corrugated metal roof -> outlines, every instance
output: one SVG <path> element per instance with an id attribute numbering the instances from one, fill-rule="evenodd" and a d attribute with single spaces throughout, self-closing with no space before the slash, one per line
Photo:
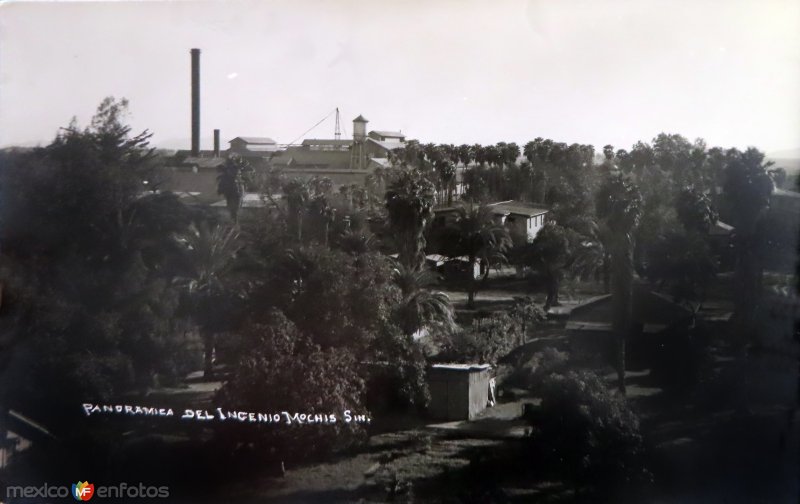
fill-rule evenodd
<path id="1" fill-rule="evenodd" d="M 353 142 L 352 140 L 330 139 L 306 139 L 302 141 L 302 145 L 345 145 L 350 146 Z"/>
<path id="2" fill-rule="evenodd" d="M 388 158 L 370 158 L 370 161 L 375 163 L 385 168 L 385 167 L 389 167 L 391 164 Z"/>
<path id="3" fill-rule="evenodd" d="M 405 144 L 400 142 L 392 141 L 380 141 L 370 137 L 368 137 L 368 141 L 372 142 L 385 149 L 388 151 L 392 151 L 392 150 L 405 148 Z"/>
<path id="4" fill-rule="evenodd" d="M 374 130 L 369 133 L 374 133 L 380 136 L 386 137 L 397 138 L 405 138 L 404 134 L 400 132 L 388 131 L 382 131 Z"/>

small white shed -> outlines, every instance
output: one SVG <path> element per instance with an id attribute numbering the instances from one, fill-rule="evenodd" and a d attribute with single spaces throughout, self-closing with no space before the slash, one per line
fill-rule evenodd
<path id="1" fill-rule="evenodd" d="M 487 407 L 489 400 L 489 390 L 492 371 L 492 366 L 488 364 L 435 364 L 428 370 L 428 381 L 431 398 L 429 413 L 434 419 L 451 421 L 458 420 L 471 420 Z"/>

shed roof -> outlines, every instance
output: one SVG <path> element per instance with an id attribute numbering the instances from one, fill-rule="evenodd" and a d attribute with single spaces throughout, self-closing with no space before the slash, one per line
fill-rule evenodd
<path id="1" fill-rule="evenodd" d="M 734 231 L 734 227 L 719 220 L 714 223 L 709 230 L 709 235 L 714 236 L 725 236 L 729 235 Z"/>
<path id="2" fill-rule="evenodd" d="M 541 207 L 537 207 L 530 203 L 512 200 L 493 203 L 487 205 L 491 209 L 493 213 L 500 214 L 508 214 L 521 215 L 529 217 L 538 216 L 546 213 L 550 210 Z"/>
<path id="3" fill-rule="evenodd" d="M 432 365 L 432 369 L 451 371 L 471 372 L 476 371 L 483 371 L 491 369 L 493 367 L 489 364 L 468 364 L 448 363 L 443 364 L 436 364 Z"/>
<path id="4" fill-rule="evenodd" d="M 215 168 L 222 165 L 226 163 L 226 159 L 221 157 L 215 158 L 193 157 L 187 157 L 182 163 L 183 166 L 196 166 L 199 168 Z"/>
<path id="5" fill-rule="evenodd" d="M 773 192 L 774 197 L 775 196 L 791 198 L 800 198 L 800 193 L 794 191 L 777 188 L 775 188 Z"/>
<path id="6" fill-rule="evenodd" d="M 643 285 L 634 286 L 632 323 L 643 325 L 644 332 L 651 333 L 659 332 L 682 321 L 689 320 L 693 314 L 691 310 L 673 301 L 668 297 L 653 291 Z M 606 331 L 611 330 L 613 314 L 612 295 L 604 295 L 593 298 L 571 310 L 566 329 L 581 330 Z"/>
<path id="7" fill-rule="evenodd" d="M 259 193 L 245 193 L 242 198 L 242 208 L 260 208 L 268 206 L 272 203 L 267 200 L 267 197 Z M 212 207 L 226 207 L 227 205 L 226 200 L 224 199 L 211 204 Z M 279 199 L 283 196 L 275 194 L 271 196 L 275 199 Z"/>

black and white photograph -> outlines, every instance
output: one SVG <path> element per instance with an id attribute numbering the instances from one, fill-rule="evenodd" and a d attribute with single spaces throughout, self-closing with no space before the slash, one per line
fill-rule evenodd
<path id="1" fill-rule="evenodd" d="M 235 0 L 53 1 L 0 0 L 0 504 L 65 502 L 462 504 L 481 503 L 800 503 L 800 3 L 796 0 Z"/>

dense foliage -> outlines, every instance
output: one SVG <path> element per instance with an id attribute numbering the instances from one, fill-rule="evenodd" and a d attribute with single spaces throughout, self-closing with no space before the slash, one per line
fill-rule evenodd
<path id="1" fill-rule="evenodd" d="M 180 248 L 171 236 L 186 231 L 192 215 L 173 195 L 146 192 L 158 178 L 159 165 L 148 145 L 149 133 L 130 136 L 130 128 L 122 124 L 128 102 L 107 98 L 100 106 L 89 127 L 81 131 L 74 123 L 46 147 L 14 157 L 3 165 L 0 233 L 10 289 L 3 310 L 14 344 L 11 362 L 7 362 L 3 407 L 17 407 L 44 421 L 55 417 L 62 421 L 52 426 L 65 426 L 78 412 L 80 402 L 108 400 L 120 391 L 172 382 L 197 364 L 191 350 L 196 347 L 176 316 L 180 298 L 172 280 L 180 268 Z"/>

